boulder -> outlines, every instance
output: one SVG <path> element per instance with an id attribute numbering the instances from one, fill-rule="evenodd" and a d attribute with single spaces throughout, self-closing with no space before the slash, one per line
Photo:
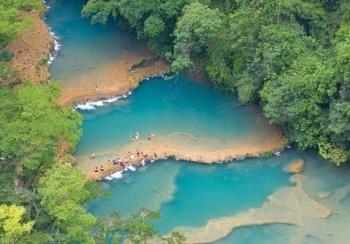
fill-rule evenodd
<path id="1" fill-rule="evenodd" d="M 304 169 L 304 160 L 301 158 L 293 160 L 285 167 L 285 171 L 289 172 L 290 173 L 301 173 Z"/>

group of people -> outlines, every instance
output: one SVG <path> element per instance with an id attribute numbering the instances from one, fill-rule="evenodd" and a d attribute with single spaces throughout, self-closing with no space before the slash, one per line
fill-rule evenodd
<path id="1" fill-rule="evenodd" d="M 99 171 L 98 167 L 95 167 L 94 171 L 95 173 L 99 172 Z M 100 171 L 103 172 L 104 170 L 104 168 L 102 164 L 100 167 Z"/>
<path id="2" fill-rule="evenodd" d="M 131 139 L 132 141 L 136 141 L 139 140 L 140 136 L 138 132 L 134 132 L 136 133 L 131 135 Z M 150 141 L 155 138 L 155 136 L 152 132 L 148 134 L 147 139 Z"/>
<path id="3" fill-rule="evenodd" d="M 118 165 L 121 169 L 123 169 L 135 162 L 138 162 L 138 164 L 143 166 L 145 165 L 147 161 L 149 161 L 153 162 L 158 159 L 158 157 L 157 153 L 154 153 L 150 155 L 142 151 L 138 148 L 136 150 L 136 159 L 134 154 L 133 153 L 129 151 L 127 155 L 128 156 L 124 158 L 116 157 L 118 158 L 112 160 L 108 160 L 108 164 L 114 165 L 114 166 Z M 101 165 L 99 170 L 96 166 L 94 170 L 95 173 L 104 171 L 103 165 Z M 91 157 L 92 155 L 93 159 L 95 156 L 92 151 Z"/>
<path id="4" fill-rule="evenodd" d="M 111 160 L 108 160 L 108 163 L 113 165 L 117 165 L 123 169 L 127 167 L 132 163 L 134 162 L 135 157 L 133 153 L 129 151 L 127 157 L 123 159 L 119 157 L 115 159 Z M 147 161 L 151 161 L 152 162 L 158 159 L 158 155 L 155 153 L 151 154 L 153 155 L 147 155 L 149 154 L 145 153 L 138 148 L 137 147 L 136 154 L 136 160 L 140 165 L 144 166 Z M 139 140 L 140 136 L 139 132 L 134 132 L 136 133 L 131 135 L 131 140 L 135 141 Z M 95 167 L 94 171 L 95 173 L 99 172 L 103 172 L 105 170 L 102 164 L 100 167 L 101 168 Z M 152 132 L 148 134 L 147 138 L 149 141 L 154 140 L 155 136 Z M 93 160 L 95 157 L 95 153 L 91 151 L 91 156 L 90 156 Z M 96 86 L 96 92 L 97 90 L 98 86 L 97 88 Z"/>

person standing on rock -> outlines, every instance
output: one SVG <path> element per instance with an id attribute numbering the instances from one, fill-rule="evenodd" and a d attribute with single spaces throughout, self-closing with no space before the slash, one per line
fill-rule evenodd
<path id="1" fill-rule="evenodd" d="M 96 93 L 97 98 L 99 96 L 100 90 L 98 86 L 97 85 L 95 89 Z"/>

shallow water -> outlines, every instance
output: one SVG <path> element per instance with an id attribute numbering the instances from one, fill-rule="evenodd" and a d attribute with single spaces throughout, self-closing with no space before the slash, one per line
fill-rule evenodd
<path id="1" fill-rule="evenodd" d="M 217 90 L 210 84 L 194 80 L 181 74 L 170 79 L 156 78 L 146 81 L 128 97 L 120 100 L 114 104 L 100 108 L 96 110 L 82 111 L 84 118 L 82 139 L 77 149 L 77 155 L 89 155 L 91 151 L 100 152 L 102 156 L 97 159 L 102 161 L 103 156 L 112 154 L 116 158 L 119 151 L 125 146 L 131 143 L 130 136 L 136 132 L 140 133 L 141 138 L 145 139 L 150 132 L 154 133 L 159 140 L 164 140 L 164 145 L 175 145 L 185 151 L 191 148 L 200 152 L 219 149 L 232 149 L 237 144 L 243 145 L 252 144 L 259 146 L 268 138 L 279 133 L 263 119 L 260 112 L 256 107 L 249 105 L 242 106 L 234 96 L 226 94 L 222 91 Z M 87 164 L 83 159 L 77 166 L 83 170 Z M 90 166 L 95 163 L 89 161 Z"/>
<path id="2" fill-rule="evenodd" d="M 123 56 L 143 48 L 143 45 L 136 41 L 133 36 L 120 28 L 114 21 L 110 21 L 105 25 L 97 24 L 91 26 L 89 18 L 81 18 L 81 11 L 83 6 L 88 0 L 48 0 L 47 3 L 50 8 L 47 15 L 47 22 L 51 29 L 59 39 L 59 42 L 62 46 L 61 50 L 59 51 L 55 61 L 50 67 L 50 73 L 52 78 L 60 80 L 64 89 L 73 85 L 68 83 L 72 77 L 78 76 L 85 73 L 90 73 L 102 65 L 114 62 Z"/>
<path id="3" fill-rule="evenodd" d="M 282 171 L 283 163 L 295 154 L 291 153 L 284 156 L 258 160 L 248 160 L 221 165 L 205 165 L 168 160 L 148 165 L 146 170 L 141 169 L 137 172 L 131 172 L 126 174 L 123 179 L 104 183 L 107 191 L 111 196 L 107 199 L 101 198 L 92 201 L 87 205 L 90 211 L 98 215 L 106 215 L 116 210 L 125 216 L 143 207 L 159 211 L 161 215 L 161 219 L 155 223 L 158 229 L 165 233 L 178 226 L 202 226 L 210 219 L 236 213 L 251 207 L 258 207 L 265 201 L 267 196 L 280 187 L 289 185 L 288 174 Z"/>
<path id="4" fill-rule="evenodd" d="M 299 152 L 294 149 L 290 149 L 278 156 L 261 159 L 252 159 L 232 162 L 227 164 L 205 165 L 171 160 L 167 160 L 147 165 L 145 168 L 139 168 L 137 172 L 127 172 L 122 179 L 103 182 L 105 190 L 109 195 L 108 199 L 101 197 L 91 201 L 87 205 L 88 210 L 98 216 L 104 216 L 116 211 L 126 216 L 144 207 L 150 209 L 160 211 L 161 218 L 153 223 L 160 233 L 166 233 L 180 226 L 187 227 L 203 227 L 209 220 L 240 214 L 251 208 L 260 208 L 270 195 L 283 187 L 293 186 L 289 179 L 291 175 L 283 170 L 287 163 L 299 158 L 304 158 L 306 166 L 301 176 L 305 176 L 304 189 L 310 197 L 333 212 L 328 219 L 316 219 L 305 216 L 302 228 L 297 226 L 276 224 L 249 226 L 236 229 L 228 236 L 217 242 L 220 243 L 281 243 L 281 239 L 288 243 L 340 243 L 347 238 L 346 228 L 350 222 L 350 202 L 348 194 L 349 190 L 345 191 L 345 197 L 337 197 L 339 189 L 350 188 L 348 177 L 350 173 L 350 166 L 333 167 L 322 160 L 313 152 Z M 323 197 L 323 192 L 329 192 L 329 196 Z M 277 208 L 276 214 L 285 214 Z"/>
<path id="5" fill-rule="evenodd" d="M 144 139 L 150 131 L 159 137 L 177 133 L 190 134 L 194 137 L 209 138 L 216 138 L 223 144 L 229 142 L 252 138 L 257 134 L 261 137 L 268 137 L 272 129 L 265 124 L 258 110 L 252 106 L 242 106 L 235 97 L 215 89 L 212 85 L 191 79 L 181 75 L 168 80 L 161 78 L 155 78 L 144 82 L 133 94 L 111 106 L 107 106 L 96 110 L 82 112 L 84 119 L 83 127 L 84 133 L 77 150 L 77 154 L 82 154 L 113 147 L 117 148 L 130 142 L 130 135 L 138 131 Z"/>
<path id="6" fill-rule="evenodd" d="M 290 235 L 295 231 L 296 227 L 289 225 L 271 224 L 273 225 L 268 225 L 249 227 L 243 227 L 235 231 L 228 237 L 215 243 L 220 244 L 248 244 L 246 243 L 253 244 L 261 244 L 282 243 L 286 243 Z"/>
<path id="7" fill-rule="evenodd" d="M 266 159 L 254 159 L 238 161 L 223 165 L 206 165 L 170 160 L 166 160 L 139 168 L 137 172 L 126 172 L 122 179 L 104 182 L 104 191 L 110 194 L 109 199 L 97 198 L 87 203 L 87 209 L 97 216 L 101 216 L 117 211 L 126 216 L 142 207 L 159 211 L 162 217 L 153 223 L 160 232 L 165 233 L 179 226 L 202 227 L 210 220 L 239 214 L 251 208 L 260 208 L 271 194 L 285 187 L 294 187 L 289 179 L 290 175 L 283 171 L 283 167 L 292 160 L 303 158 L 305 162 L 305 169 L 302 174 L 305 178 L 303 188 L 310 197 L 332 211 L 332 215 L 326 219 L 303 218 L 302 228 L 289 225 L 277 224 L 241 227 L 217 242 L 220 243 L 345 243 L 349 236 L 347 229 L 350 223 L 349 166 L 335 167 L 322 160 L 313 152 L 299 152 L 295 149 L 289 149 L 278 157 L 274 156 Z M 76 154 L 77 158 L 92 151 L 96 152 L 111 151 L 115 154 L 117 149 L 130 142 L 130 135 L 138 130 L 143 138 L 151 131 L 158 137 L 164 137 L 181 132 L 177 135 L 191 135 L 191 140 L 185 141 L 181 136 L 177 143 L 191 150 L 199 139 L 208 149 L 208 145 L 216 149 L 222 147 L 230 147 L 236 143 L 261 143 L 272 134 L 272 130 L 254 106 L 242 106 L 235 97 L 216 90 L 209 84 L 191 79 L 181 75 L 169 80 L 157 78 L 144 82 L 132 95 L 113 104 L 90 111 L 81 111 L 84 118 L 82 139 L 78 146 Z M 114 62 L 126 54 L 143 47 L 130 35 L 111 22 L 104 26 L 90 26 L 89 20 L 81 18 L 80 13 L 84 0 L 48 0 L 50 8 L 47 21 L 60 40 L 62 47 L 50 69 L 52 78 L 60 79 L 64 88 L 69 89 L 71 78 L 97 69 L 102 65 Z M 84 169 L 93 167 L 85 162 L 78 162 L 78 167 Z"/>

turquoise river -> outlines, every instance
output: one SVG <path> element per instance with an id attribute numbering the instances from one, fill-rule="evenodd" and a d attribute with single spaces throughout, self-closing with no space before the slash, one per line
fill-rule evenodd
<path id="1" fill-rule="evenodd" d="M 153 223 L 158 231 L 165 234 L 175 229 L 182 231 L 185 235 L 188 243 L 349 243 L 350 207 L 350 166 L 335 167 L 323 160 L 313 151 L 300 151 L 292 147 L 267 158 L 243 159 L 204 165 L 200 160 L 221 158 L 234 147 L 236 153 L 245 148 L 256 148 L 269 145 L 280 136 L 277 128 L 270 126 L 256 106 L 240 104 L 236 97 L 216 89 L 208 82 L 196 80 L 185 75 L 147 79 L 135 90 L 121 98 L 112 100 L 108 103 L 94 103 L 87 110 L 79 109 L 83 117 L 83 134 L 76 151 L 77 167 L 86 173 L 106 160 L 121 156 L 127 151 L 136 149 L 129 136 L 137 131 L 143 139 L 151 132 L 156 135 L 156 147 L 174 150 L 196 162 L 172 159 L 166 159 L 124 172 L 121 177 L 103 181 L 103 191 L 110 193 L 108 198 L 99 197 L 87 203 L 86 208 L 96 216 L 104 216 L 116 211 L 125 217 L 143 207 L 158 211 L 162 217 Z M 121 59 L 126 55 L 145 49 L 144 45 L 112 21 L 105 25 L 90 25 L 89 20 L 81 18 L 81 10 L 85 0 L 48 0 L 47 23 L 58 38 L 61 47 L 50 67 L 51 78 L 60 80 L 64 89 L 84 85 L 80 79 L 77 84 L 72 77 L 96 70 L 102 65 Z M 297 161 L 304 161 L 305 167 L 302 173 L 292 174 L 285 171 L 288 164 Z M 149 147 L 145 140 L 136 145 L 143 150 Z M 90 159 L 91 152 L 97 155 L 95 159 Z"/>

